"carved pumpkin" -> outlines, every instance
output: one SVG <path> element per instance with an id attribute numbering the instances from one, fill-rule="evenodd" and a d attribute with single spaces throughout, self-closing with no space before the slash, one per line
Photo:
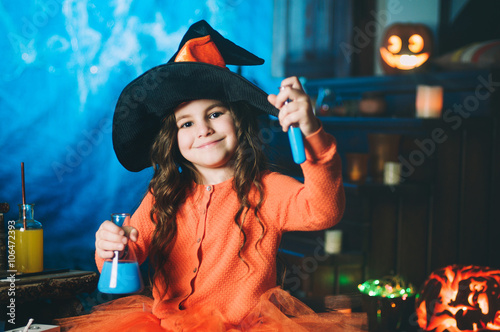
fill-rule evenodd
<path id="1" fill-rule="evenodd" d="M 415 303 L 419 326 L 426 331 L 463 331 L 500 330 L 500 270 L 494 270 L 487 267 L 451 265 L 438 270 L 432 273 L 425 282 L 423 287 L 417 296 Z"/>
<path id="2" fill-rule="evenodd" d="M 403 72 L 414 71 L 426 63 L 432 53 L 432 35 L 430 29 L 423 24 L 397 23 L 388 27 L 385 32 L 381 43 L 380 52 L 383 67 L 385 72 L 389 74 L 394 74 Z"/>

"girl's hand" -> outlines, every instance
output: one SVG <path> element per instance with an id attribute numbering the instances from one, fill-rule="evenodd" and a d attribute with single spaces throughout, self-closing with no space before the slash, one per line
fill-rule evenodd
<path id="1" fill-rule="evenodd" d="M 114 251 L 122 251 L 125 247 L 129 239 L 136 243 L 138 236 L 138 231 L 134 228 L 130 226 L 125 226 L 122 228 L 110 221 L 106 219 L 101 225 L 96 233 L 96 242 L 95 240 L 96 251 L 99 257 L 103 259 L 109 259 L 114 257 Z"/>
<path id="2" fill-rule="evenodd" d="M 280 111 L 278 117 L 284 132 L 288 131 L 290 125 L 299 126 L 304 136 L 308 136 L 318 130 L 320 127 L 319 121 L 314 114 L 312 104 L 310 98 L 305 92 L 300 82 L 297 77 L 291 77 L 284 79 L 281 83 L 280 91 L 278 95 L 270 94 L 268 97 L 268 101 Z"/>

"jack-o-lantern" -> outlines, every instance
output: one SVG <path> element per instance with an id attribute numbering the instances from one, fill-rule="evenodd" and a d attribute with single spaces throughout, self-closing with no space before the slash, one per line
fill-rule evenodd
<path id="1" fill-rule="evenodd" d="M 424 65 L 432 54 L 432 35 L 430 29 L 426 26 L 422 24 L 402 23 L 396 23 L 387 28 L 383 36 L 380 49 L 381 62 L 385 72 L 389 74 L 394 74 L 414 71 Z"/>
<path id="2" fill-rule="evenodd" d="M 433 272 L 426 281 L 416 298 L 416 310 L 419 326 L 426 331 L 433 331 L 437 332 L 446 331 L 467 331 L 500 330 L 500 270 L 496 270 L 486 267 L 451 265 Z"/>

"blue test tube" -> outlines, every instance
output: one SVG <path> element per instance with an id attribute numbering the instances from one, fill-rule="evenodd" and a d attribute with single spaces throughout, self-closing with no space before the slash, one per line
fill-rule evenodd
<path id="1" fill-rule="evenodd" d="M 302 133 L 299 127 L 290 126 L 288 131 L 288 135 L 291 148 L 292 152 L 293 159 L 296 164 L 302 164 L 306 159 Z M 280 91 L 287 87 L 285 86 L 280 87 Z M 289 100 L 285 101 L 285 105 L 291 101 Z"/>
<path id="2" fill-rule="evenodd" d="M 302 133 L 299 127 L 296 127 L 290 126 L 288 131 L 288 135 L 291 148 L 292 152 L 293 159 L 296 164 L 300 164 L 304 162 L 306 159 Z"/>

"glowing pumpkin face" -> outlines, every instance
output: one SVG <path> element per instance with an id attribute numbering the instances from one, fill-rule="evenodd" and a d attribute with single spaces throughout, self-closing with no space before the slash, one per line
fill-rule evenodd
<path id="1" fill-rule="evenodd" d="M 416 299 L 416 310 L 419 326 L 426 331 L 461 331 L 500 330 L 500 270 L 494 270 L 486 267 L 453 265 L 437 270 L 430 275 Z"/>
<path id="2" fill-rule="evenodd" d="M 432 49 L 432 40 L 430 30 L 425 26 L 421 24 L 411 24 L 397 23 L 389 27 L 384 34 L 380 51 L 382 65 L 386 73 L 391 74 L 414 70 L 424 64 L 430 57 Z"/>

